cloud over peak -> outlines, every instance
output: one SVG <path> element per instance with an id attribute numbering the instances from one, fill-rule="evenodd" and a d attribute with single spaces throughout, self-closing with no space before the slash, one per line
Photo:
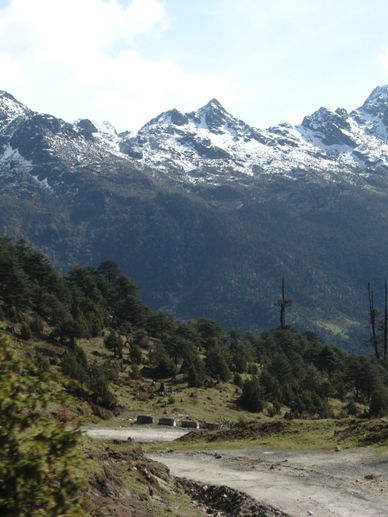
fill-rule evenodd
<path id="1" fill-rule="evenodd" d="M 121 129 L 132 129 L 162 109 L 168 109 L 174 106 L 183 107 L 202 102 L 211 94 L 231 98 L 233 94 L 225 83 L 215 75 L 194 74 L 181 69 L 171 58 L 153 59 L 144 56 L 141 50 L 141 41 L 164 36 L 163 32 L 169 29 L 171 21 L 162 2 L 158 0 L 134 0 L 123 3 L 113 0 L 10 0 L 0 11 L 0 38 L 3 43 L 0 50 L 0 63 L 2 74 L 0 89 L 8 90 L 36 110 L 52 112 L 69 120 L 82 116 L 99 120 L 109 119 Z"/>

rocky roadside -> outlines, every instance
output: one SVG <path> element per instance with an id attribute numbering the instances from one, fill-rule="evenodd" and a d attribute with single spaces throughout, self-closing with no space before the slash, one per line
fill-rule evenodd
<path id="1" fill-rule="evenodd" d="M 177 478 L 178 485 L 182 486 L 186 493 L 192 498 L 208 508 L 207 513 L 219 517 L 290 517 L 289 514 L 283 512 L 271 506 L 261 504 L 251 497 L 244 493 L 226 486 L 207 485 L 207 484 L 196 482 L 183 478 Z"/>

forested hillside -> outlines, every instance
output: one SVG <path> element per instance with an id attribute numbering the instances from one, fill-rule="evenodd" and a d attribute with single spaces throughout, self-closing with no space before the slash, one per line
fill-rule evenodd
<path id="1" fill-rule="evenodd" d="M 0 295 L 2 318 L 8 331 L 26 342 L 43 341 L 61 350 L 60 365 L 63 374 L 77 384 L 77 391 L 71 383 L 67 388 L 93 404 L 116 412 L 122 410 L 115 394 L 119 383 L 143 378 L 162 381 L 181 382 L 192 388 L 211 388 L 220 383 L 233 383 L 236 387 L 235 405 L 251 411 L 266 411 L 273 415 L 286 411 L 288 417 L 333 416 L 333 399 L 342 401 L 342 414 L 381 415 L 388 409 L 388 377 L 384 361 L 347 354 L 335 347 L 322 343 L 316 334 L 309 332 L 301 334 L 287 326 L 259 334 L 247 331 L 243 336 L 234 331 L 226 333 L 217 322 L 207 319 L 188 321 L 178 321 L 168 314 L 150 310 L 139 297 L 135 285 L 109 260 L 96 267 L 76 268 L 64 275 L 55 271 L 43 255 L 32 250 L 23 241 L 14 246 L 4 237 L 0 243 Z M 87 340 L 100 339 L 106 351 L 105 361 L 98 361 L 98 352 L 89 353 Z"/>
<path id="2" fill-rule="evenodd" d="M 369 279 L 377 288 L 388 276 L 388 242 L 380 237 L 388 232 L 387 191 L 387 87 L 375 88 L 362 107 L 349 114 L 344 110 L 331 111 L 323 108 L 305 118 L 300 127 L 281 124 L 267 130 L 256 129 L 235 118 L 214 100 L 195 112 L 183 114 L 173 110 L 153 119 L 136 134 L 97 127 L 88 119 L 71 124 L 54 116 L 34 112 L 8 93 L 0 91 L 0 234 L 16 239 L 24 238 L 64 272 L 77 265 L 97 267 L 102 260 L 113 259 L 138 287 L 143 299 L 151 308 L 165 310 L 184 320 L 210 316 L 228 329 L 262 331 L 277 324 L 272 302 L 281 277 L 286 276 L 293 301 L 292 324 L 300 330 L 311 329 L 349 351 L 361 352 L 361 342 L 368 337 L 363 322 L 367 315 L 366 285 Z"/>
<path id="3" fill-rule="evenodd" d="M 133 283 L 109 260 L 95 267 L 76 268 L 64 275 L 56 271 L 44 257 L 21 242 L 15 245 L 3 237 L 0 241 L 0 360 L 0 511 L 9 516 L 72 515 L 110 516 L 115 511 L 149 512 L 143 515 L 198 515 L 202 513 L 165 467 L 146 459 L 137 444 L 98 445 L 79 436 L 79 421 L 90 425 L 104 419 L 116 424 L 129 423 L 128 417 L 147 411 L 156 416 L 186 417 L 226 424 L 226 430 L 208 432 L 221 434 L 204 435 L 208 440 L 252 438 L 281 430 L 297 433 L 302 443 L 310 431 L 300 420 L 286 424 L 284 420 L 334 417 L 324 425 L 326 440 L 333 441 L 333 427 L 348 438 L 354 433 L 378 442 L 385 438 L 385 423 L 371 421 L 371 428 L 342 417 L 352 416 L 367 419 L 388 414 L 388 378 L 385 360 L 351 355 L 324 343 L 312 332 L 298 333 L 281 318 L 281 327 L 260 334 L 227 332 L 214 320 L 178 321 L 166 313 L 152 311 L 142 302 Z M 287 304 L 282 297 L 274 311 L 285 309 Z"/>

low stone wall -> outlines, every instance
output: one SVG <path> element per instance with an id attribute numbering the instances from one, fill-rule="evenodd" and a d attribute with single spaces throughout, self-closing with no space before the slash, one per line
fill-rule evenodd
<path id="1" fill-rule="evenodd" d="M 159 418 L 158 425 L 160 425 L 176 427 L 176 420 L 172 418 L 162 417 L 163 418 Z"/>
<path id="2" fill-rule="evenodd" d="M 182 428 L 186 428 L 199 429 L 200 425 L 199 426 L 199 422 L 191 420 L 182 420 L 181 422 L 181 426 Z"/>
<path id="3" fill-rule="evenodd" d="M 178 426 L 183 428 L 196 429 L 219 430 L 223 428 L 223 425 L 215 422 L 199 422 L 195 420 L 190 420 L 188 419 L 177 422 L 174 418 L 168 417 L 159 417 L 157 424 L 165 426 L 176 427 Z M 137 424 L 150 424 L 154 423 L 154 418 L 150 415 L 138 415 L 136 421 Z"/>
<path id="4" fill-rule="evenodd" d="M 153 422 L 153 417 L 149 415 L 138 415 L 137 418 L 136 423 L 139 424 L 152 424 Z"/>
<path id="5" fill-rule="evenodd" d="M 222 424 L 217 423 L 213 422 L 204 422 L 202 426 L 201 427 L 205 428 L 203 429 L 212 430 L 218 430 L 222 429 Z"/>

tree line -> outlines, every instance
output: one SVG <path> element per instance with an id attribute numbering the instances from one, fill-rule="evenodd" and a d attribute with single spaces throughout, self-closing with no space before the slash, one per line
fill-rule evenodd
<path id="1" fill-rule="evenodd" d="M 121 272 L 113 261 L 103 261 L 98 267 L 77 267 L 64 275 L 55 270 L 44 256 L 31 249 L 22 240 L 15 245 L 5 238 L 0 240 L 0 309 L 3 319 L 20 323 L 22 337 L 27 340 L 33 338 L 46 339 L 65 348 L 61 367 L 64 373 L 85 388 L 92 402 L 110 409 L 117 407 L 117 401 L 110 387 L 111 381 L 117 379 L 117 371 L 127 371 L 130 378 L 145 376 L 160 380 L 182 376 L 189 386 L 195 388 L 211 386 L 218 382 L 233 382 L 240 391 L 235 403 L 253 411 L 260 411 L 265 408 L 274 415 L 287 405 L 289 416 L 331 416 L 330 399 L 337 398 L 346 403 L 347 413 L 357 413 L 357 403 L 367 405 L 367 415 L 385 414 L 388 407 L 388 377 L 384 364 L 372 358 L 351 356 L 335 347 L 321 342 L 318 336 L 310 332 L 299 333 L 286 324 L 286 311 L 293 302 L 285 296 L 284 278 L 282 282 L 282 297 L 277 303 L 280 313 L 279 329 L 259 334 L 250 331 L 242 335 L 235 331 L 226 332 L 216 321 L 205 318 L 189 321 L 178 321 L 169 314 L 159 311 L 153 311 L 143 303 L 133 282 Z M 112 359 L 103 364 L 89 363 L 83 350 L 77 343 L 78 339 L 102 336 Z M 370 291 L 371 317 L 377 330 L 377 318 L 372 291 Z"/>

